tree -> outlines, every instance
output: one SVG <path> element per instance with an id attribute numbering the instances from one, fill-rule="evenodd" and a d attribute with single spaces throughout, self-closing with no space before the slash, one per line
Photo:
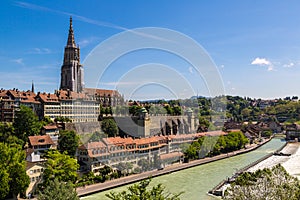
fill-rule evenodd
<path id="1" fill-rule="evenodd" d="M 116 193 L 112 192 L 106 195 L 109 199 L 114 200 L 150 200 L 148 199 L 157 200 L 180 200 L 179 196 L 183 193 L 173 194 L 166 192 L 165 191 L 165 187 L 160 184 L 154 186 L 150 189 L 148 189 L 148 187 L 151 181 L 151 179 L 150 178 L 128 187 L 128 191 L 123 191 L 119 193 Z"/>
<path id="2" fill-rule="evenodd" d="M 113 119 L 104 119 L 102 122 L 101 127 L 102 131 L 110 137 L 116 137 L 118 134 L 118 127 L 116 123 Z"/>
<path id="3" fill-rule="evenodd" d="M 16 112 L 16 116 L 14 120 L 13 126 L 15 130 L 15 133 L 18 138 L 24 140 L 22 141 L 26 141 L 28 140 L 28 136 L 32 136 L 37 135 L 40 133 L 40 128 L 41 130 L 42 125 L 39 121 L 37 116 L 34 113 L 31 108 L 21 105 L 20 108 L 20 110 Z"/>
<path id="4" fill-rule="evenodd" d="M 257 200 L 272 199 L 284 200 L 288 199 L 291 200 L 295 200 L 300 198 L 300 185 L 298 179 L 289 175 L 283 167 L 279 164 L 270 169 L 257 170 L 256 172 L 245 172 L 236 178 L 236 179 L 226 191 L 224 199 L 242 200 L 251 199 L 259 199 Z"/>
<path id="5" fill-rule="evenodd" d="M 143 158 L 138 161 L 138 166 L 141 167 L 142 171 L 147 171 L 151 169 L 151 164 L 147 159 Z"/>
<path id="6" fill-rule="evenodd" d="M 7 171 L 3 167 L 3 165 L 1 169 L 0 167 L 0 181 L 1 179 L 0 186 L 0 199 L 5 199 L 6 195 L 7 196 L 9 192 L 9 175 Z"/>
<path id="7" fill-rule="evenodd" d="M 3 142 L 9 144 L 17 144 L 22 146 L 24 145 L 24 141 L 18 138 L 14 135 L 14 126 L 13 128 L 12 124 L 6 123 L 0 123 L 0 142 Z"/>
<path id="8" fill-rule="evenodd" d="M 248 108 L 243 108 L 245 109 L 241 110 L 241 115 L 242 115 L 244 120 L 247 120 L 249 117 L 251 113 L 251 110 Z"/>
<path id="9" fill-rule="evenodd" d="M 0 175 L 1 179 L 0 183 L 1 187 L 0 192 L 0 197 L 4 197 L 8 195 L 16 196 L 19 194 L 24 194 L 30 182 L 29 178 L 26 173 L 25 166 L 25 153 L 20 145 L 16 145 L 16 144 L 12 146 L 8 145 L 9 144 L 0 143 Z"/>
<path id="10" fill-rule="evenodd" d="M 53 122 L 49 116 L 45 116 L 42 120 L 41 122 L 43 126 L 47 125 L 51 123 L 53 123 Z"/>
<path id="11" fill-rule="evenodd" d="M 54 122 L 62 122 L 63 123 L 68 122 L 72 122 L 72 120 L 70 118 L 66 117 L 58 116 L 60 117 L 56 117 L 54 120 Z"/>
<path id="12" fill-rule="evenodd" d="M 79 200 L 79 198 L 77 195 L 77 193 L 70 182 L 67 183 L 59 182 L 58 179 L 54 179 L 54 181 L 51 181 L 44 190 L 39 192 L 38 200 L 67 200 L 65 199 L 72 200 Z"/>
<path id="13" fill-rule="evenodd" d="M 65 152 L 72 157 L 74 157 L 75 154 L 79 144 L 79 136 L 75 133 L 77 132 L 65 130 L 64 131 L 60 131 L 60 134 L 58 140 L 58 148 L 61 153 Z"/>
<path id="14" fill-rule="evenodd" d="M 45 169 L 43 174 L 44 184 L 45 185 L 47 185 L 56 178 L 59 181 L 67 182 L 70 181 L 74 183 L 77 179 L 77 169 L 79 168 L 79 164 L 78 164 L 76 159 L 72 158 L 68 155 L 64 153 L 61 154 L 60 152 L 53 150 L 55 151 L 48 151 L 46 156 L 47 160 L 45 164 Z"/>
<path id="15" fill-rule="evenodd" d="M 120 174 L 124 176 L 129 173 L 129 172 L 132 168 L 133 167 L 132 163 L 128 162 L 124 163 L 126 162 L 120 162 L 116 167 Z"/>

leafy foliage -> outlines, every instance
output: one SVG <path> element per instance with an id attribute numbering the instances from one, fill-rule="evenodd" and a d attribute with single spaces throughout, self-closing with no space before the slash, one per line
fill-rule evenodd
<path id="1" fill-rule="evenodd" d="M 54 179 L 54 180 L 50 182 L 44 190 L 39 192 L 38 200 L 67 200 L 65 199 L 72 200 L 79 200 L 79 198 L 77 195 L 77 193 L 70 182 L 67 183 L 59 182 L 58 179 Z"/>
<path id="2" fill-rule="evenodd" d="M 239 132 L 232 132 L 227 135 L 223 136 L 217 136 L 213 137 L 209 136 L 201 137 L 197 140 L 199 141 L 194 141 L 191 145 L 187 146 L 186 145 L 183 147 L 183 151 L 187 159 L 194 159 L 203 158 L 207 156 L 211 156 L 220 154 L 221 153 L 225 153 L 241 149 L 242 148 L 248 143 L 248 139 L 246 138 L 242 132 L 238 131 Z"/>
<path id="3" fill-rule="evenodd" d="M 106 182 L 104 181 L 109 180 L 113 178 L 119 178 L 119 174 L 115 172 L 113 172 L 112 168 L 106 165 L 102 168 L 99 169 L 98 174 L 99 175 L 94 175 L 94 173 L 92 172 L 90 172 L 84 175 L 77 181 L 76 186 L 80 186 L 89 185 L 95 183 Z"/>
<path id="4" fill-rule="evenodd" d="M 280 165 L 275 165 L 272 169 L 268 169 L 268 168 L 254 172 L 245 172 L 238 177 L 237 178 L 226 191 L 224 199 L 242 200 L 253 199 L 261 200 L 270 199 L 286 200 L 287 199 L 291 200 L 295 200 L 300 198 L 300 184 L 298 179 L 293 177 L 288 174 L 284 168 Z"/>
<path id="5" fill-rule="evenodd" d="M 101 128 L 105 134 L 106 134 L 110 137 L 116 137 L 118 134 L 118 127 L 116 123 L 113 119 L 107 118 L 103 120 L 101 124 Z"/>
<path id="6" fill-rule="evenodd" d="M 76 159 L 72 158 L 68 155 L 64 153 L 61 154 L 60 152 L 56 151 L 48 151 L 46 156 L 47 160 L 45 164 L 45 169 L 43 174 L 44 184 L 45 185 L 47 185 L 56 178 L 59 181 L 66 182 L 70 181 L 74 183 L 77 179 L 77 172 L 76 172 L 79 167 L 79 164 L 78 164 Z"/>
<path id="7" fill-rule="evenodd" d="M 42 126 L 42 123 L 39 122 L 38 118 L 34 113 L 31 108 L 21 105 L 20 108 L 20 110 L 16 112 L 16 117 L 15 117 L 13 125 L 15 130 L 15 134 L 18 138 L 24 140 L 22 141 L 26 141 L 28 140 L 28 136 L 31 136 L 38 135 Z"/>
<path id="8" fill-rule="evenodd" d="M 29 178 L 26 173 L 25 166 L 25 153 L 22 149 L 20 145 L 15 145 L 11 146 L 7 144 L 1 143 L 0 144 L 0 175 L 1 179 L 0 186 L 1 184 L 0 195 L 1 199 L 9 194 L 16 196 L 19 194 L 24 194 L 30 182 Z"/>
<path id="9" fill-rule="evenodd" d="M 78 146 L 79 144 L 79 136 L 75 133 L 77 132 L 65 130 L 64 131 L 60 131 L 60 134 L 58 140 L 58 150 L 62 153 L 66 152 L 66 153 L 72 157 L 74 157 L 75 154 Z"/>
<path id="10" fill-rule="evenodd" d="M 0 142 L 3 142 L 9 144 L 15 144 L 23 146 L 24 145 L 24 141 L 18 138 L 14 135 L 14 126 L 13 128 L 12 124 L 6 123 L 0 123 Z"/>
<path id="11" fill-rule="evenodd" d="M 119 193 L 117 193 L 111 192 L 110 194 L 106 194 L 106 195 L 109 199 L 116 200 L 147 200 L 151 199 L 156 200 L 177 200 L 181 199 L 178 197 L 183 193 L 173 194 L 175 195 L 165 192 L 165 187 L 160 184 L 156 185 L 149 189 L 148 188 L 151 181 L 151 179 L 146 179 L 137 184 L 128 187 L 128 191 L 123 191 Z"/>
<path id="12" fill-rule="evenodd" d="M 58 116 L 60 117 L 57 117 L 53 120 L 56 122 L 64 122 L 62 123 L 68 122 L 72 122 L 72 120 L 66 117 Z"/>

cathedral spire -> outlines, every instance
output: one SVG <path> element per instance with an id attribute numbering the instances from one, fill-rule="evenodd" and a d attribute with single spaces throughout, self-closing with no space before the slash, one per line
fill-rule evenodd
<path id="1" fill-rule="evenodd" d="M 72 17 L 70 17 L 70 21 L 69 32 L 68 36 L 67 47 L 76 47 L 74 36 L 74 33 L 72 23 Z"/>
<path id="2" fill-rule="evenodd" d="M 72 23 L 72 17 L 70 17 L 70 22 L 68 38 L 67 44 L 65 47 L 63 64 L 61 68 L 61 84 L 60 89 L 64 90 L 68 90 L 76 92 L 80 92 L 83 90 L 84 86 L 84 76 L 83 67 L 80 63 L 80 51 L 79 46 L 77 47 L 75 43 L 74 37 L 74 33 Z"/>
<path id="3" fill-rule="evenodd" d="M 34 92 L 34 84 L 32 79 L 32 85 L 31 92 L 35 93 Z"/>

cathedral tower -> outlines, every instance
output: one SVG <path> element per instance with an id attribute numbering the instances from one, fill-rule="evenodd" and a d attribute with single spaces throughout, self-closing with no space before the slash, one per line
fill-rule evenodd
<path id="1" fill-rule="evenodd" d="M 74 37 L 74 33 L 72 23 L 72 18 L 70 18 L 69 34 L 68 35 L 67 45 L 65 47 L 63 64 L 61 68 L 61 82 L 60 89 L 64 90 L 68 90 L 76 92 L 82 92 L 84 88 L 84 80 L 83 67 L 80 63 L 80 50 L 79 46 L 76 46 Z"/>

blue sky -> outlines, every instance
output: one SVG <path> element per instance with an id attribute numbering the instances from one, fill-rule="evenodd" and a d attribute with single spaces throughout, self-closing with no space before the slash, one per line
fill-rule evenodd
<path id="1" fill-rule="evenodd" d="M 157 27 L 166 28 L 180 32 L 195 40 L 204 48 L 216 65 L 222 78 L 226 94 L 252 97 L 257 98 L 270 98 L 290 96 L 295 95 L 300 96 L 299 78 L 300 74 L 300 2 L 296 0 L 283 1 L 275 0 L 249 0 L 237 1 L 232 0 L 220 1 L 215 0 L 199 1 L 158 0 L 148 1 L 97 1 L 73 1 L 69 0 L 59 1 L 1 1 L 0 14 L 0 71 L 1 75 L 0 88 L 10 89 L 17 88 L 24 90 L 30 89 L 33 80 L 37 91 L 52 92 L 59 87 L 60 77 L 60 70 L 62 63 L 64 46 L 66 45 L 70 15 L 72 15 L 76 42 L 81 46 L 81 58 L 83 62 L 90 52 L 100 43 L 125 30 L 143 27 Z M 113 84 L 131 67 L 145 63 L 153 62 L 171 65 L 182 73 L 180 67 L 184 68 L 191 72 L 188 64 L 172 55 L 155 51 L 142 51 L 135 54 L 131 53 L 116 61 L 103 79 L 100 87 L 113 88 Z M 200 83 L 195 88 L 200 95 L 207 95 Z M 160 98 L 159 92 L 156 87 L 157 94 L 152 98 Z M 84 66 L 87 75 L 90 66 Z M 192 80 L 191 74 L 186 76 L 187 80 Z M 139 90 L 138 94 L 142 96 L 143 90 Z"/>

